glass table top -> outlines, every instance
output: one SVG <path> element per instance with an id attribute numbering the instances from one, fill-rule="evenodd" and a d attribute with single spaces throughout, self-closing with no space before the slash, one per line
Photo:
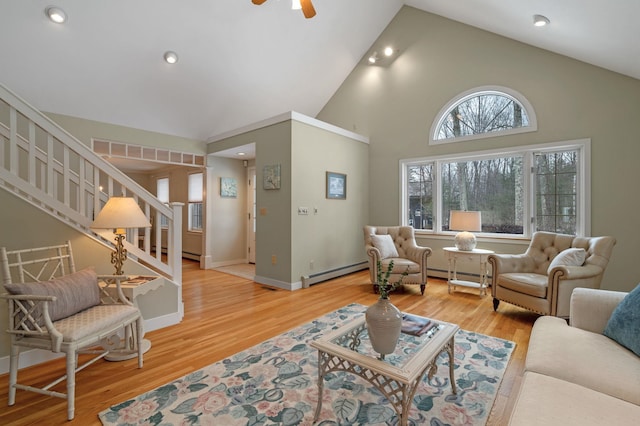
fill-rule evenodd
<path id="1" fill-rule="evenodd" d="M 395 376 L 402 381 L 409 380 L 424 369 L 425 365 L 439 355 L 452 340 L 459 327 L 454 324 L 433 320 L 437 328 L 420 336 L 411 335 L 404 332 L 400 334 L 399 341 L 393 353 L 385 355 L 383 359 L 372 347 L 366 325 L 364 316 L 333 331 L 315 341 L 311 345 L 319 350 L 373 369 L 377 371 L 384 371 Z"/>

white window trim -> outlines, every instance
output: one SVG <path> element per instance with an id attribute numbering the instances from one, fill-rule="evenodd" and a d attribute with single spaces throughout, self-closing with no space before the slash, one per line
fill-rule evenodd
<path id="1" fill-rule="evenodd" d="M 187 231 L 191 233 L 198 234 L 203 233 L 204 225 L 204 193 L 205 189 L 204 184 L 205 175 L 203 171 L 196 171 L 188 174 L 188 186 L 187 191 L 188 195 L 187 210 Z M 202 228 L 198 229 L 191 227 L 191 204 L 202 204 L 203 208 L 202 213 L 203 216 L 202 221 Z M 200 174 L 200 183 L 202 188 L 196 197 L 192 197 L 192 190 L 191 186 L 192 182 L 192 176 Z"/>
<path id="2" fill-rule="evenodd" d="M 442 196 L 440 186 L 440 169 L 442 163 L 447 162 L 480 160 L 513 155 L 523 155 L 523 171 L 530 171 L 524 173 L 524 184 L 528 192 L 525 199 L 525 207 L 527 214 L 523 224 L 523 235 L 507 234 L 477 233 L 478 236 L 508 238 L 530 238 L 533 233 L 532 221 L 535 217 L 535 183 L 532 178 L 533 154 L 563 150 L 579 149 L 581 152 L 577 177 L 581 190 L 577 195 L 577 208 L 580 213 L 576 223 L 576 236 L 589 236 L 591 231 L 591 184 L 590 180 L 591 154 L 591 139 L 577 139 L 572 140 L 522 146 L 504 149 L 496 149 L 448 155 L 403 159 L 399 160 L 399 180 L 400 184 L 399 221 L 404 226 L 408 225 L 405 213 L 408 208 L 407 184 L 407 167 L 429 162 L 435 164 L 434 179 L 434 222 L 432 230 L 415 229 L 416 234 L 435 235 L 454 235 L 455 232 L 442 230 L 443 221 L 441 215 Z"/>
<path id="3" fill-rule="evenodd" d="M 532 104 L 520 93 L 508 87 L 488 85 L 470 89 L 457 95 L 441 108 L 433 121 L 429 135 L 429 145 L 434 145 L 459 142 L 517 134 L 537 131 L 537 118 Z M 472 135 L 468 135 L 455 138 L 440 139 L 436 139 L 436 135 L 443 120 L 447 119 L 445 114 L 456 104 L 463 102 L 467 98 L 476 96 L 485 93 L 496 93 L 496 92 L 504 94 L 520 103 L 526 111 L 530 125 L 524 127 L 514 128 L 497 132 L 491 132 Z"/>

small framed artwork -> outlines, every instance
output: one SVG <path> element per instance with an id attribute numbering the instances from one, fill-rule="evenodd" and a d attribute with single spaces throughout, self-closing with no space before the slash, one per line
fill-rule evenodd
<path id="1" fill-rule="evenodd" d="M 280 189 L 281 184 L 280 183 L 280 164 L 276 165 L 267 165 L 263 167 L 263 189 L 268 190 L 276 189 Z"/>
<path id="2" fill-rule="evenodd" d="M 326 172 L 326 198 L 331 199 L 346 199 L 347 182 L 346 181 L 347 176 L 345 174 L 330 172 Z"/>
<path id="3" fill-rule="evenodd" d="M 237 198 L 237 182 L 235 178 L 220 177 L 220 196 L 227 198 Z"/>

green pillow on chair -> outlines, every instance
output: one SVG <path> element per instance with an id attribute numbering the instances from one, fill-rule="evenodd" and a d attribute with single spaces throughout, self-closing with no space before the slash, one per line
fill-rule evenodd
<path id="1" fill-rule="evenodd" d="M 635 289 L 625 296 L 625 297 L 616 308 L 612 314 L 604 330 L 604 335 L 610 338 L 640 356 L 640 285 L 637 285 Z"/>

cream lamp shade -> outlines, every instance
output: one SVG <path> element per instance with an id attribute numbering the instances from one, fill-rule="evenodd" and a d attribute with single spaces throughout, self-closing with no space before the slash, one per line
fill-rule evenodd
<path id="1" fill-rule="evenodd" d="M 151 227 L 151 224 L 140 208 L 135 199 L 130 197 L 111 197 L 99 213 L 90 227 L 93 229 L 113 229 L 116 236 L 116 251 L 111 254 L 111 263 L 116 267 L 116 275 L 123 275 L 122 265 L 127 258 L 127 251 L 122 244 L 125 237 L 125 229 L 132 228 Z"/>
<path id="2" fill-rule="evenodd" d="M 130 228 L 151 227 L 151 224 L 138 205 L 134 198 L 128 197 L 111 197 L 99 213 L 90 227 L 96 229 L 121 229 Z"/>
<path id="3" fill-rule="evenodd" d="M 465 251 L 472 251 L 476 246 L 476 236 L 471 232 L 476 232 L 481 231 L 481 211 L 466 211 L 450 210 L 449 229 L 455 231 L 462 231 L 457 234 L 455 238 L 455 245 L 458 250 Z"/>

